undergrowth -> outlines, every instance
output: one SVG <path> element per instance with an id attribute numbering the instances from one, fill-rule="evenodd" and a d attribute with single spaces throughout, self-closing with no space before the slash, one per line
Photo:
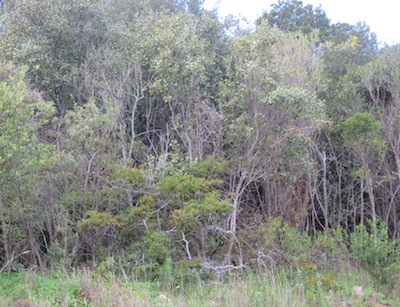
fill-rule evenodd
<path id="1" fill-rule="evenodd" d="M 17 273 L 4 273 L 0 275 L 0 298 L 3 306 L 345 306 L 380 306 L 386 304 L 393 306 L 400 306 L 400 299 L 399 284 L 390 291 L 379 292 L 375 285 L 374 278 L 365 270 L 352 268 L 339 273 L 319 271 L 314 267 L 307 267 L 302 270 L 271 270 L 262 274 L 254 273 L 249 270 L 227 277 L 222 281 L 215 283 L 199 282 L 195 284 L 182 282 L 175 285 L 166 286 L 159 282 L 138 282 L 134 280 L 123 280 L 110 275 L 105 277 L 87 269 L 75 272 L 60 272 L 45 274 L 31 272 Z M 361 293 L 354 291 L 361 288 Z"/>

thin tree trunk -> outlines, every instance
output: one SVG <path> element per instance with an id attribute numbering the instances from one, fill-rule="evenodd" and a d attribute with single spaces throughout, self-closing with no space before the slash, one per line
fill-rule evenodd
<path id="1" fill-rule="evenodd" d="M 240 196 L 236 195 L 234 198 L 232 206 L 233 206 L 233 208 L 230 220 L 230 229 L 229 233 L 230 233 L 227 252 L 223 261 L 224 265 L 229 265 L 231 262 L 232 252 L 235 241 L 236 236 L 237 224 L 237 218 L 239 207 L 239 202 Z"/>
<path id="2" fill-rule="evenodd" d="M 376 220 L 376 209 L 374 193 L 373 184 L 371 176 L 368 173 L 367 178 L 367 189 L 370 200 L 371 207 L 372 221 L 375 222 Z"/>
<path id="3" fill-rule="evenodd" d="M 325 223 L 324 222 L 325 231 L 327 231 L 329 227 L 329 220 L 328 215 L 329 217 L 328 209 L 329 211 L 328 205 L 328 201 L 327 182 L 327 166 L 326 162 L 327 160 L 325 151 L 324 150 L 321 156 L 323 168 L 323 176 L 322 180 L 323 186 L 323 198 L 324 210 L 323 208 L 324 213 L 324 217 Z"/>
<path id="4" fill-rule="evenodd" d="M 361 205 L 360 212 L 360 216 L 361 220 L 360 222 L 362 226 L 364 223 L 364 192 L 364 179 L 361 179 L 360 186 L 361 191 L 360 198 Z"/>
<path id="5" fill-rule="evenodd" d="M 10 266 L 8 265 L 12 262 L 13 258 L 13 253 L 11 250 L 9 243 L 8 235 L 8 231 L 4 217 L 3 205 L 1 197 L 0 198 L 0 219 L 2 235 L 3 246 L 5 253 L 5 267 L 2 268 L 2 270 L 7 269 L 7 271 L 10 271 Z"/>

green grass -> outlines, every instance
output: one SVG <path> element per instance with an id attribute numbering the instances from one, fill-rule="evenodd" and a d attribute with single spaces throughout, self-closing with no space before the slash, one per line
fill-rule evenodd
<path id="1" fill-rule="evenodd" d="M 311 271 L 299 272 L 272 271 L 259 275 L 248 272 L 242 276 L 231 277 L 222 282 L 216 283 L 206 283 L 202 282 L 195 285 L 190 285 L 178 282 L 165 288 L 156 282 L 150 283 L 119 280 L 112 276 L 107 278 L 87 270 L 77 272 L 49 274 L 43 275 L 39 273 L 28 272 L 22 273 L 0 274 L 0 296 L 1 306 L 211 306 L 351 306 L 378 306 L 377 303 L 400 307 L 400 283 L 392 289 L 387 289 L 381 294 L 370 276 L 363 271 L 353 270 L 340 273 Z M 356 286 L 363 287 L 363 295 L 356 295 L 352 289 Z"/>

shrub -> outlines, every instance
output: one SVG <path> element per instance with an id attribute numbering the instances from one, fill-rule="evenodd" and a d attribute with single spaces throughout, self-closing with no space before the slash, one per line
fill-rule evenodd
<path id="1" fill-rule="evenodd" d="M 326 270 L 336 268 L 348 259 L 347 249 L 344 243 L 344 231 L 340 228 L 328 231 L 316 233 L 313 237 L 299 232 L 298 228 L 290 226 L 280 218 L 269 221 L 264 230 L 264 246 L 260 252 L 261 258 L 268 260 L 274 264 L 288 266 L 301 270 L 305 267 L 315 266 Z"/>
<path id="2" fill-rule="evenodd" d="M 393 283 L 396 276 L 399 276 L 400 272 L 400 265 L 398 261 L 400 254 L 398 248 L 400 244 L 400 240 L 390 240 L 388 232 L 387 225 L 382 222 L 375 222 L 369 221 L 367 225 L 369 226 L 368 228 L 364 225 L 357 226 L 355 232 L 351 234 L 350 238 L 351 240 L 352 254 L 355 260 L 382 284 Z"/>

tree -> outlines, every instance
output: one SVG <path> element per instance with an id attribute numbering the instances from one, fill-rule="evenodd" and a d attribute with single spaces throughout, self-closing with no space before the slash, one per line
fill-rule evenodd
<path id="1" fill-rule="evenodd" d="M 388 146 L 386 159 L 387 163 L 384 172 L 390 179 L 386 186 L 388 192 L 383 193 L 387 198 L 385 210 L 382 205 L 382 215 L 385 216 L 384 220 L 391 225 L 395 225 L 398 220 L 398 212 L 395 205 L 399 189 L 395 188 L 400 180 L 400 147 L 399 128 L 400 120 L 399 116 L 400 106 L 400 98 L 399 94 L 400 84 L 400 72 L 398 65 L 400 58 L 400 50 L 399 46 L 395 46 L 383 50 L 379 56 L 365 67 L 363 79 L 370 103 L 377 110 L 382 128 L 382 133 L 385 137 Z M 392 177 L 391 174 L 397 174 L 397 176 Z"/>
<path id="2" fill-rule="evenodd" d="M 263 16 L 258 22 L 264 21 L 272 26 L 288 32 L 301 32 L 304 34 L 311 34 L 314 30 L 318 30 L 318 36 L 315 45 L 319 51 L 317 56 L 324 61 L 324 87 L 321 87 L 320 98 L 326 101 L 328 105 L 336 105 L 342 101 L 337 101 L 336 97 L 341 94 L 339 80 L 358 66 L 363 65 L 370 61 L 378 53 L 378 48 L 376 36 L 365 23 L 360 22 L 355 25 L 344 23 L 331 24 L 325 13 L 321 7 L 314 9 L 312 5 L 303 5 L 303 1 L 291 0 L 285 0 L 272 5 L 270 12 L 265 12 Z"/>
<path id="3" fill-rule="evenodd" d="M 220 150 L 222 133 L 220 119 L 217 109 L 216 102 L 220 84 L 219 79 L 223 76 L 222 57 L 225 53 L 221 27 L 216 21 L 215 17 L 205 15 L 200 18 L 189 15 L 178 14 L 174 16 L 165 16 L 154 22 L 153 31 L 154 41 L 149 41 L 153 52 L 151 69 L 155 76 L 150 86 L 150 90 L 152 94 L 146 113 L 151 117 L 149 129 L 173 132 L 193 163 L 196 159 L 203 160 L 208 155 L 214 155 Z"/>
<path id="4" fill-rule="evenodd" d="M 0 63 L 0 128 L 2 132 L 0 138 L 0 207 L 1 239 L 1 249 L 0 256 L 4 262 L 2 270 L 6 268 L 10 268 L 14 259 L 23 254 L 27 255 L 29 262 L 44 268 L 43 256 L 41 252 L 41 235 L 45 228 L 43 224 L 46 217 L 42 214 L 51 208 L 42 209 L 40 200 L 42 196 L 41 183 L 48 168 L 54 160 L 52 146 L 40 142 L 38 134 L 41 128 L 46 122 L 46 118 L 54 112 L 53 104 L 43 101 L 37 92 L 29 90 L 24 80 L 25 76 L 25 70 L 17 69 L 8 64 Z M 41 234 L 37 237 L 35 229 Z"/>
<path id="5" fill-rule="evenodd" d="M 3 30 L 0 49 L 5 58 L 19 65 L 28 65 L 30 80 L 35 87 L 43 93 L 45 99 L 54 101 L 60 115 L 72 107 L 74 102 L 82 103 L 88 100 L 81 87 L 82 81 L 81 67 L 90 48 L 100 45 L 103 41 L 107 40 L 106 35 L 109 26 L 107 18 L 108 1 L 99 0 L 99 1 L 76 0 L 66 3 L 62 1 L 50 1 L 24 0 L 20 1 L 8 1 L 4 9 Z"/>
<path id="6" fill-rule="evenodd" d="M 347 145 L 354 150 L 362 168 L 358 173 L 361 179 L 366 181 L 371 209 L 371 216 L 374 223 L 377 217 L 376 212 L 376 204 L 374 192 L 374 183 L 377 177 L 377 168 L 372 169 L 372 163 L 377 155 L 381 154 L 385 146 L 385 142 L 381 135 L 381 126 L 379 122 L 375 121 L 369 113 L 358 113 L 351 117 L 350 117 L 343 122 L 343 126 L 344 138 Z M 362 202 L 361 213 L 361 225 L 364 221 L 363 217 L 364 215 L 364 205 Z"/>
<path id="7" fill-rule="evenodd" d="M 277 29 L 272 29 L 266 24 L 262 24 L 250 35 L 238 38 L 233 44 L 232 55 L 228 64 L 231 70 L 223 92 L 225 101 L 222 103 L 225 132 L 225 156 L 232 163 L 228 189 L 232 203 L 232 212 L 229 223 L 230 240 L 224 263 L 229 265 L 238 229 L 239 214 L 245 217 L 245 198 L 251 199 L 251 187 L 265 192 L 256 199 L 246 201 L 259 203 L 260 209 L 266 216 L 282 215 L 293 223 L 297 223 L 304 213 L 309 198 L 308 185 L 304 180 L 308 168 L 303 165 L 308 155 L 305 144 L 313 131 L 318 125 L 318 120 L 324 119 L 323 103 L 316 98 L 316 90 L 320 81 L 319 63 L 314 60 L 314 42 L 310 38 L 297 33 L 284 33 Z M 282 187 L 280 191 L 273 191 L 273 185 Z M 276 195 L 269 195 L 270 191 Z"/>
<path id="8" fill-rule="evenodd" d="M 273 27 L 277 27 L 285 32 L 295 32 L 299 31 L 305 34 L 311 34 L 315 29 L 319 29 L 320 39 L 324 41 L 329 32 L 330 22 L 325 13 L 320 6 L 314 9 L 312 5 L 309 4 L 304 6 L 302 1 L 294 0 L 279 0 L 277 4 L 272 4 L 270 12 L 264 12 L 262 17 L 257 22 L 258 24 L 264 21 Z"/>

